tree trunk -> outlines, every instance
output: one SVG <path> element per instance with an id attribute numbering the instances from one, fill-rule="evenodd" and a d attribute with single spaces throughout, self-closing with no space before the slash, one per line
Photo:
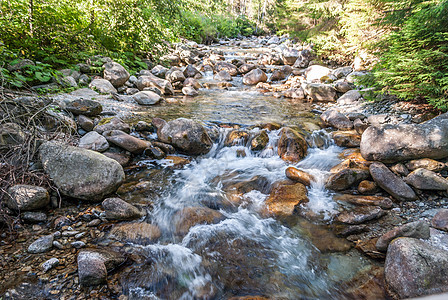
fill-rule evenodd
<path id="1" fill-rule="evenodd" d="M 34 5 L 33 0 L 29 0 L 28 12 L 29 14 L 29 20 L 28 18 L 29 28 L 30 35 L 32 38 L 34 33 L 33 22 L 33 15 Z"/>

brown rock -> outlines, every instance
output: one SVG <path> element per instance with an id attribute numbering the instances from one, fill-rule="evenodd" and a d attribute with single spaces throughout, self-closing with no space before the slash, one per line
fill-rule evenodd
<path id="1" fill-rule="evenodd" d="M 354 131 L 337 131 L 332 133 L 332 136 L 336 144 L 341 147 L 351 147 L 349 148 L 355 147 L 359 147 L 361 139 L 361 136 Z"/>
<path id="2" fill-rule="evenodd" d="M 342 213 L 337 217 L 337 221 L 347 224 L 360 224 L 376 219 L 380 218 L 386 214 L 380 207 L 376 206 L 366 206 L 364 207 L 359 207 L 352 211 Z"/>
<path id="3" fill-rule="evenodd" d="M 299 204 L 308 202 L 307 191 L 305 185 L 298 183 L 292 183 L 288 181 L 281 181 L 276 183 L 275 183 L 273 187 L 269 197 L 266 199 L 265 203 L 267 207 L 267 213 L 277 216 L 281 216 L 292 215 L 294 211 L 295 206 Z"/>
<path id="4" fill-rule="evenodd" d="M 305 157 L 308 149 L 308 146 L 305 139 L 296 131 L 288 127 L 284 127 L 280 133 L 280 138 L 278 144 L 278 155 L 284 160 L 292 163 L 296 163 Z"/>
<path id="5" fill-rule="evenodd" d="M 177 212 L 173 217 L 176 233 L 177 234 L 182 236 L 187 234 L 192 226 L 202 224 L 215 224 L 220 222 L 226 218 L 218 211 L 209 208 L 201 207 L 187 207 Z"/>
<path id="6" fill-rule="evenodd" d="M 445 168 L 445 164 L 441 162 L 428 158 L 422 158 L 424 159 L 413 160 L 409 161 L 406 165 L 407 169 L 413 171 L 417 169 L 422 168 L 426 169 L 430 171 L 438 172 L 444 169 Z"/>
<path id="7" fill-rule="evenodd" d="M 415 221 L 395 228 L 382 235 L 378 240 L 376 244 L 376 247 L 379 251 L 386 252 L 390 242 L 396 238 L 401 237 L 410 237 L 420 239 L 428 239 L 430 236 L 430 228 L 428 224 L 424 221 Z"/>
<path id="8" fill-rule="evenodd" d="M 260 151 L 264 149 L 268 143 L 269 141 L 269 137 L 265 130 L 262 130 L 262 131 L 255 135 L 252 139 L 250 143 L 250 147 L 252 151 Z"/>
<path id="9" fill-rule="evenodd" d="M 225 146 L 229 147 L 239 145 L 245 146 L 248 141 L 249 137 L 249 133 L 247 131 L 241 130 L 234 130 L 230 132 L 229 132 L 224 143 Z"/>
<path id="10" fill-rule="evenodd" d="M 105 211 L 105 217 L 110 220 L 130 220 L 139 218 L 143 216 L 144 212 L 136 207 L 119 198 L 107 198 L 102 202 L 102 206 Z"/>
<path id="11" fill-rule="evenodd" d="M 444 178 L 438 174 L 432 171 L 423 168 L 419 168 L 410 173 L 405 179 L 405 182 L 410 185 L 422 190 L 433 190 L 448 191 L 448 180 Z"/>
<path id="12" fill-rule="evenodd" d="M 355 195 L 344 194 L 340 195 L 333 196 L 333 200 L 338 201 L 348 202 L 349 203 L 360 206 L 379 206 L 384 209 L 388 209 L 392 208 L 393 204 L 392 200 L 386 197 L 374 196 L 367 196 Z"/>
<path id="13" fill-rule="evenodd" d="M 327 180 L 326 187 L 331 190 L 338 191 L 345 190 L 358 183 L 369 178 L 369 171 L 365 169 L 352 169 L 348 168 L 342 170 L 339 172 L 330 176 Z"/>
<path id="14" fill-rule="evenodd" d="M 431 222 L 432 227 L 445 231 L 448 231 L 448 209 L 439 209 L 439 210 L 435 216 L 433 218 Z"/>
<path id="15" fill-rule="evenodd" d="M 306 186 L 310 186 L 312 181 L 315 181 L 315 177 L 310 174 L 294 167 L 288 167 L 285 172 L 286 173 L 286 177 L 292 180 L 303 184 Z"/>
<path id="16" fill-rule="evenodd" d="M 143 222 L 144 223 L 133 223 L 121 224 L 115 225 L 112 229 L 109 234 L 109 238 L 115 239 L 121 241 L 142 244 L 152 243 L 158 239 L 161 235 L 160 229 L 155 225 Z"/>
<path id="17" fill-rule="evenodd" d="M 132 153 L 139 154 L 144 152 L 144 150 L 150 147 L 151 143 L 147 141 L 141 140 L 126 133 L 122 131 L 118 130 L 111 130 L 103 133 L 107 141 L 128 151 Z"/>
<path id="18" fill-rule="evenodd" d="M 398 163 L 394 165 L 390 168 L 395 174 L 402 176 L 406 176 L 409 175 L 410 172 L 409 171 L 402 163 Z"/>
<path id="19" fill-rule="evenodd" d="M 379 190 L 379 186 L 375 183 L 377 182 L 366 180 L 364 180 L 360 182 L 358 186 L 358 191 L 362 194 L 374 194 L 378 192 Z"/>
<path id="20" fill-rule="evenodd" d="M 327 110 L 327 111 L 322 114 L 321 114 L 320 118 L 326 125 L 334 127 L 340 130 L 351 130 L 353 127 L 353 122 L 347 117 L 341 113 L 335 110 Z"/>

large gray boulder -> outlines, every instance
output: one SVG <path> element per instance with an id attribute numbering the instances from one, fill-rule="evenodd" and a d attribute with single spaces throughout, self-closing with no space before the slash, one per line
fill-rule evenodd
<path id="1" fill-rule="evenodd" d="M 386 252 L 390 242 L 396 238 L 401 237 L 408 237 L 424 239 L 428 239 L 430 236 L 430 228 L 428 223 L 420 220 L 420 221 L 411 222 L 395 228 L 387 232 L 381 236 L 378 240 L 376 244 L 376 248 L 380 251 Z"/>
<path id="2" fill-rule="evenodd" d="M 150 73 L 149 74 L 142 76 L 140 76 L 135 84 L 138 89 L 142 91 L 144 88 L 149 87 L 154 87 L 160 90 L 165 95 L 170 95 L 174 94 L 174 89 L 170 82 L 167 80 L 162 79 L 155 76 Z"/>
<path id="3" fill-rule="evenodd" d="M 77 259 L 78 267 L 79 283 L 83 286 L 93 286 L 105 283 L 107 278 L 108 271 L 109 271 L 123 263 L 125 259 L 120 253 L 114 252 L 110 250 L 100 249 L 86 249 L 79 252 Z"/>
<path id="4" fill-rule="evenodd" d="M 97 152 L 67 145 L 59 142 L 50 141 L 42 144 L 39 149 L 39 155 L 45 171 L 51 178 L 62 194 L 78 199 L 95 201 L 102 200 L 105 195 L 115 192 L 117 188 L 121 185 L 125 177 L 123 169 L 119 163 Z"/>
<path id="5" fill-rule="evenodd" d="M 265 82 L 269 79 L 268 78 L 265 72 L 264 73 L 261 69 L 257 68 L 249 72 L 243 76 L 243 84 L 248 85 L 255 85 L 259 83 L 260 82 Z"/>
<path id="6" fill-rule="evenodd" d="M 194 155 L 198 155 L 208 153 L 212 146 L 212 142 L 204 127 L 200 124 L 190 119 L 181 118 L 167 122 L 158 118 L 153 118 L 153 124 L 157 129 L 158 139 L 162 142 L 170 144 L 187 154 Z"/>
<path id="7" fill-rule="evenodd" d="M 95 79 L 89 84 L 89 88 L 103 94 L 117 93 L 117 91 L 116 89 L 108 80 L 104 79 Z"/>
<path id="8" fill-rule="evenodd" d="M 444 178 L 438 174 L 432 171 L 423 168 L 419 168 L 410 173 L 405 179 L 405 182 L 419 189 L 424 190 L 433 190 L 448 191 L 448 180 Z"/>
<path id="9" fill-rule="evenodd" d="M 389 246 L 386 257 L 385 266 L 385 278 L 388 291 L 394 296 L 401 299 L 448 292 L 448 251 L 436 247 L 417 239 L 402 237 L 394 240 Z"/>
<path id="10" fill-rule="evenodd" d="M 369 169 L 372 177 L 377 184 L 397 200 L 406 201 L 416 200 L 417 196 L 411 187 L 406 184 L 401 178 L 396 175 L 386 166 L 382 163 L 376 162 L 370 165 Z"/>
<path id="11" fill-rule="evenodd" d="M 422 124 L 383 125 L 370 127 L 363 133 L 360 147 L 362 156 L 368 160 L 374 160 L 389 163 L 421 158 L 426 158 L 439 159 L 448 157 L 448 112 Z"/>
<path id="12" fill-rule="evenodd" d="M 121 65 L 115 62 L 109 62 L 104 65 L 104 79 L 108 80 L 114 87 L 119 87 L 123 85 L 129 79 L 130 75 L 128 71 Z"/>
<path id="13" fill-rule="evenodd" d="M 337 96 L 336 90 L 330 85 L 327 84 L 313 83 L 305 86 L 305 91 L 308 96 L 314 101 L 317 101 L 332 102 L 336 100 Z"/>

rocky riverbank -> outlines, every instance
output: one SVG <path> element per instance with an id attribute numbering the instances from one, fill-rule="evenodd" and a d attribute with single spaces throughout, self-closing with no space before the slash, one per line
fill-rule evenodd
<path id="1" fill-rule="evenodd" d="M 316 253 L 360 253 L 373 265 L 353 278 L 338 281 L 334 288 L 337 298 L 357 299 L 404 298 L 447 292 L 445 274 L 448 257 L 448 178 L 448 117 L 419 104 L 405 103 L 389 98 L 371 104 L 363 98 L 370 89 L 357 89 L 354 78 L 367 74 L 359 58 L 352 66 L 330 68 L 317 61 L 310 48 L 297 45 L 284 36 L 244 40 L 229 40 L 209 47 L 193 43 L 179 44 L 164 59 L 171 67 L 156 65 L 131 76 L 123 66 L 105 57 L 95 57 L 105 63 L 101 76 L 91 74 L 90 63 L 78 65 L 79 70 L 63 70 L 64 82 L 76 86 L 88 85 L 69 94 L 56 95 L 17 97 L 1 107 L 0 148 L 6 157 L 29 141 L 30 129 L 19 122 L 6 122 L 10 112 L 46 111 L 32 135 L 38 147 L 30 169 L 51 179 L 51 183 L 41 186 L 23 182 L 19 184 L 3 184 L 2 210 L 12 217 L 20 216 L 12 235 L 3 227 L 1 245 L 0 295 L 7 299 L 21 299 L 28 297 L 59 299 L 104 298 L 139 299 L 129 280 L 141 273 L 151 278 L 146 297 L 155 290 L 154 297 L 175 299 L 184 295 L 193 299 L 246 299 L 249 295 L 261 299 L 275 299 L 286 284 L 281 271 L 272 272 L 272 279 L 253 278 L 256 269 L 250 256 L 239 257 L 239 250 L 244 253 L 259 246 L 257 242 L 240 241 L 232 246 L 222 244 L 227 238 L 212 237 L 207 245 L 194 251 L 204 259 L 200 265 L 208 270 L 209 279 L 187 284 L 176 283 L 175 273 L 158 270 L 156 261 L 152 267 L 140 247 L 183 241 L 197 224 L 220 225 L 230 219 L 229 213 L 252 205 L 247 201 L 254 193 L 265 195 L 261 204 L 254 206 L 254 213 L 263 220 L 270 218 L 304 233 Z M 170 226 L 164 227 L 156 215 L 166 190 L 175 189 L 178 172 L 199 164 L 218 149 L 238 147 L 235 158 L 278 156 L 285 170 L 281 177 L 273 180 L 265 173 L 242 179 L 239 169 L 225 171 L 208 182 L 220 192 L 195 199 L 195 205 L 186 205 L 169 215 Z M 220 122 L 187 114 L 190 107 L 203 100 L 200 95 L 213 90 L 229 93 L 241 91 L 273 98 L 293 108 L 301 106 L 300 122 L 290 116 L 282 116 L 282 122 Z M 302 164 L 314 149 L 327 149 L 329 142 L 341 147 L 338 159 L 321 179 Z M 319 184 L 330 197 L 331 207 L 315 208 L 313 194 Z M 204 249 L 214 249 L 223 256 L 217 261 Z M 303 288 L 306 297 L 319 297 Z M 268 264 L 269 258 L 263 257 L 260 262 Z M 2 167 L 15 163 L 5 160 Z"/>

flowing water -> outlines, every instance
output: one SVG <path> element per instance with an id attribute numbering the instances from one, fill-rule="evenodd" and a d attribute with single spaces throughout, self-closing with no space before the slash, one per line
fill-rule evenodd
<path id="1" fill-rule="evenodd" d="M 162 235 L 156 243 L 127 244 L 125 251 L 140 258 L 139 262 L 127 267 L 122 276 L 121 282 L 124 289 L 131 299 L 227 299 L 235 296 L 256 295 L 274 299 L 343 299 L 347 297 L 344 290 L 353 277 L 370 267 L 370 263 L 355 250 L 340 252 L 323 251 L 316 243 L 315 229 L 322 225 L 315 225 L 298 216 L 286 218 L 273 218 L 266 215 L 264 202 L 269 195 L 268 187 L 277 181 L 286 179 L 284 170 L 291 165 L 282 160 L 277 153 L 279 130 L 268 131 L 269 145 L 261 152 L 251 151 L 248 145 L 224 146 L 224 140 L 230 129 L 219 128 L 219 137 L 208 154 L 197 158 L 181 169 L 174 169 L 168 161 L 143 160 L 139 162 L 139 173 L 128 176 L 137 182 L 155 180 L 161 182 L 159 186 L 128 195 L 128 200 L 133 197 L 143 204 L 150 198 L 152 207 L 150 216 L 144 221 L 159 226 Z M 234 82 L 236 87 L 229 90 L 202 90 L 201 95 L 178 109 L 164 108 L 162 117 L 169 119 L 182 116 L 207 122 L 244 124 L 252 135 L 261 130 L 252 125 L 272 121 L 303 129 L 316 120 L 307 104 L 292 104 L 283 99 L 277 99 L 241 86 L 241 78 Z M 340 162 L 338 155 L 343 149 L 334 145 L 326 130 L 310 132 L 308 140 L 310 145 L 307 157 L 294 166 L 313 175 L 315 179 L 308 189 L 309 202 L 302 205 L 301 210 L 312 215 L 321 224 L 330 224 L 340 205 L 333 200 L 331 192 L 325 189 L 324 184 L 331 168 Z M 207 209 L 212 208 L 221 214 L 218 220 L 194 226 L 179 234 L 176 221 L 185 209 L 190 207 Z M 238 201 L 233 200 L 232 187 L 242 182 L 252 182 L 254 178 L 262 178 L 260 187 L 237 195 Z M 202 81 L 214 81 L 207 73 Z M 159 116 L 163 112 L 156 109 L 152 114 Z"/>

